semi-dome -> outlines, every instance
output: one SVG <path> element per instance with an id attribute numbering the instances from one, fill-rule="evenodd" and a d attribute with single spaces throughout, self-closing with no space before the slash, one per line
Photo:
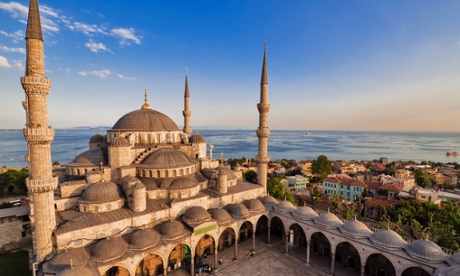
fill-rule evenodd
<path id="1" fill-rule="evenodd" d="M 273 206 L 277 204 L 278 202 L 273 196 L 267 195 L 268 196 L 261 197 L 260 200 L 265 206 Z"/>
<path id="2" fill-rule="evenodd" d="M 105 262 L 113 260 L 122 256 L 126 253 L 128 245 L 126 243 L 121 237 L 116 237 L 110 238 L 108 237 L 97 242 L 90 247 L 91 256 L 91 260 L 97 262 Z"/>
<path id="3" fill-rule="evenodd" d="M 294 211 L 296 208 L 292 203 L 286 200 L 283 200 L 281 201 L 275 205 L 274 206 L 275 211 L 286 213 Z"/>
<path id="4" fill-rule="evenodd" d="M 138 229 L 127 235 L 126 236 L 127 240 L 129 244 L 129 249 L 136 250 L 143 250 L 157 245 L 161 238 L 161 236 L 157 232 L 152 229 Z"/>
<path id="5" fill-rule="evenodd" d="M 185 167 L 192 166 L 196 164 L 196 162 L 192 161 L 186 154 L 178 149 L 172 148 L 165 148 L 159 150 L 152 153 L 143 160 L 142 165 L 149 168 L 156 169 L 164 169 Z"/>
<path id="6" fill-rule="evenodd" d="M 335 215 L 329 212 L 328 212 L 320 214 L 318 217 L 313 218 L 316 224 L 325 228 L 333 228 L 341 226 L 343 224 L 341 220 Z"/>
<path id="7" fill-rule="evenodd" d="M 249 210 L 242 204 L 231 204 L 225 207 L 225 208 L 233 218 L 238 219 L 238 220 L 243 219 L 249 217 Z"/>
<path id="8" fill-rule="evenodd" d="M 115 201 L 120 200 L 122 195 L 122 191 L 120 187 L 116 184 L 112 182 L 96 182 L 98 183 L 91 184 L 83 193 L 80 201 L 87 203 L 100 203 L 111 202 Z"/>
<path id="9" fill-rule="evenodd" d="M 370 241 L 375 245 L 388 249 L 393 250 L 398 250 L 404 248 L 407 244 L 407 242 L 403 240 L 401 236 L 392 230 L 382 229 L 378 231 L 369 236 Z"/>
<path id="10" fill-rule="evenodd" d="M 204 137 L 198 133 L 198 131 L 197 129 L 195 135 L 191 136 L 189 141 L 191 141 L 189 142 L 193 144 L 202 143 L 206 143 L 206 141 Z"/>
<path id="11" fill-rule="evenodd" d="M 149 108 L 141 108 L 143 109 L 135 110 L 126 114 L 117 121 L 112 128 L 112 130 L 129 131 L 179 131 L 179 129 L 174 121 L 164 114 L 160 112 L 153 110 Z"/>
<path id="12" fill-rule="evenodd" d="M 87 264 L 90 258 L 88 254 L 84 248 L 77 248 L 73 249 L 70 249 L 63 251 L 56 255 L 48 262 L 48 266 L 50 266 L 54 269 L 59 270 L 65 268 L 70 266 L 71 259 L 74 266 L 77 267 L 83 266 Z"/>
<path id="13" fill-rule="evenodd" d="M 310 207 L 308 206 L 298 206 L 297 209 L 292 212 L 293 216 L 297 219 L 303 221 L 310 221 L 319 215 Z"/>
<path id="14" fill-rule="evenodd" d="M 69 267 L 57 273 L 56 276 L 79 276 L 83 275 L 88 276 L 97 275 L 95 272 L 86 267 L 70 267 L 69 265 Z"/>
<path id="15" fill-rule="evenodd" d="M 84 152 L 77 156 L 70 164 L 70 165 L 74 164 L 76 165 L 89 166 L 100 166 L 102 162 L 103 165 L 107 165 L 107 159 L 105 154 L 102 148 L 98 147 L 97 148 L 90 150 Z"/>
<path id="16" fill-rule="evenodd" d="M 232 217 L 230 215 L 225 209 L 220 209 L 209 209 L 208 211 L 211 215 L 212 218 L 216 220 L 218 224 L 224 224 L 229 223 L 232 221 Z"/>
<path id="17" fill-rule="evenodd" d="M 89 143 L 93 143 L 98 144 L 103 143 L 105 142 L 104 137 L 105 136 L 103 136 L 97 132 L 97 133 L 90 138 Z"/>
<path id="18" fill-rule="evenodd" d="M 183 237 L 188 234 L 183 224 L 177 221 L 167 221 L 159 225 L 158 229 L 163 239 L 173 240 L 176 239 Z"/>
<path id="19" fill-rule="evenodd" d="M 196 206 L 189 208 L 185 213 L 182 220 L 188 224 L 200 224 L 207 221 L 211 219 L 211 215 L 206 211 L 206 209 L 200 206 Z"/>
<path id="20" fill-rule="evenodd" d="M 172 181 L 169 188 L 173 190 L 189 189 L 194 187 L 200 184 L 192 179 L 185 177 L 181 177 Z"/>
<path id="21" fill-rule="evenodd" d="M 243 204 L 246 206 L 250 213 L 251 212 L 263 212 L 265 211 L 265 207 L 260 200 L 256 199 L 249 199 L 251 200 L 246 200 Z"/>
<path id="22" fill-rule="evenodd" d="M 449 265 L 460 265 L 460 252 L 458 252 L 454 254 L 447 258 L 446 261 Z"/>
<path id="23" fill-rule="evenodd" d="M 416 240 L 411 243 L 405 247 L 407 253 L 414 258 L 420 259 L 424 261 L 433 262 L 443 262 L 447 256 L 438 245 L 431 241 L 427 240 Z"/>
<path id="24" fill-rule="evenodd" d="M 367 237 L 373 233 L 365 224 L 359 221 L 355 220 L 351 220 L 339 227 L 339 228 L 342 233 L 347 236 L 355 238 L 363 238 Z"/>
<path id="25" fill-rule="evenodd" d="M 456 266 L 452 266 L 444 268 L 439 269 L 434 275 L 435 276 L 456 276 L 460 275 L 460 265 L 454 265 Z"/>
<path id="26" fill-rule="evenodd" d="M 123 137 L 115 137 L 111 142 L 111 146 L 114 147 L 130 147 L 131 145 L 127 139 Z"/>

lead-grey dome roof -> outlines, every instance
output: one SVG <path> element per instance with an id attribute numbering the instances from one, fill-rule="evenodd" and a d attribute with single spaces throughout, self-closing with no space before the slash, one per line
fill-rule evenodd
<path id="1" fill-rule="evenodd" d="M 100 203 L 111 202 L 116 201 L 121 199 L 122 193 L 121 187 L 116 184 L 112 182 L 98 182 L 93 184 L 92 184 L 84 191 L 80 200 L 85 203 Z"/>
<path id="2" fill-rule="evenodd" d="M 267 195 L 268 196 L 261 197 L 260 200 L 264 205 L 268 206 L 272 206 L 277 204 L 278 202 L 273 196 Z"/>
<path id="3" fill-rule="evenodd" d="M 103 136 L 97 132 L 96 134 L 91 137 L 89 143 L 102 143 L 106 142 L 104 140 L 104 136 Z"/>
<path id="4" fill-rule="evenodd" d="M 107 160 L 106 155 L 103 149 L 99 147 L 96 148 L 91 150 L 89 150 L 84 152 L 77 156 L 69 165 L 93 166 L 100 166 L 100 164 L 107 165 Z"/>
<path id="5" fill-rule="evenodd" d="M 292 212 L 293 216 L 297 219 L 303 221 L 313 220 L 314 218 L 318 216 L 318 215 L 311 207 L 305 206 L 298 206 L 296 210 Z"/>
<path id="6" fill-rule="evenodd" d="M 224 224 L 228 223 L 232 221 L 232 217 L 230 215 L 225 209 L 220 209 L 220 208 L 218 209 L 209 209 L 208 212 L 212 215 L 210 216 L 218 222 L 218 224 Z"/>
<path id="7" fill-rule="evenodd" d="M 339 227 L 339 228 L 342 233 L 347 236 L 355 238 L 363 238 L 367 237 L 373 233 L 365 224 L 359 221 L 355 220 L 351 220 Z"/>
<path id="8" fill-rule="evenodd" d="M 382 229 L 378 231 L 369 236 L 370 241 L 374 244 L 391 250 L 396 250 L 404 248 L 407 244 L 407 242 L 403 240 L 401 236 L 392 230 Z"/>
<path id="9" fill-rule="evenodd" d="M 117 121 L 112 128 L 112 130 L 131 131 L 179 131 L 179 129 L 174 121 L 164 114 L 160 112 L 147 108 L 141 108 L 143 109 L 135 110 L 126 114 Z"/>
<path id="10" fill-rule="evenodd" d="M 460 252 L 458 252 L 454 254 L 447 258 L 446 261 L 449 265 L 460 265 Z"/>
<path id="11" fill-rule="evenodd" d="M 113 260 L 122 256 L 126 253 L 128 245 L 126 243 L 121 237 L 116 237 L 110 238 L 108 237 L 97 242 L 90 247 L 91 256 L 91 260 L 97 262 L 105 262 Z"/>
<path id="12" fill-rule="evenodd" d="M 236 219 L 243 219 L 249 217 L 249 210 L 242 204 L 230 204 L 225 207 L 229 214 Z"/>
<path id="13" fill-rule="evenodd" d="M 275 211 L 286 213 L 294 211 L 296 208 L 292 203 L 286 200 L 283 200 L 279 202 L 274 206 Z"/>
<path id="14" fill-rule="evenodd" d="M 204 137 L 198 133 L 198 131 L 197 129 L 195 135 L 191 136 L 190 141 L 190 143 L 194 144 L 199 143 L 206 143 L 206 141 Z"/>
<path id="15" fill-rule="evenodd" d="M 73 266 L 78 267 L 83 266 L 87 264 L 89 260 L 89 255 L 84 248 L 74 248 L 63 251 L 56 255 L 47 263 L 49 267 L 58 271 L 70 266 L 70 262 L 72 259 Z"/>
<path id="16" fill-rule="evenodd" d="M 183 224 L 177 221 L 168 221 L 164 222 L 158 226 L 159 233 L 160 233 L 163 239 L 172 240 L 177 239 L 183 237 L 188 234 Z"/>
<path id="17" fill-rule="evenodd" d="M 185 167 L 192 166 L 197 164 L 189 158 L 186 154 L 178 149 L 172 148 L 165 148 L 159 150 L 152 153 L 143 160 L 142 165 L 143 166 L 154 169 L 164 169 Z"/>
<path id="18" fill-rule="evenodd" d="M 243 203 L 247 208 L 249 211 L 250 212 L 263 212 L 265 211 L 265 207 L 260 200 L 256 199 L 250 199 L 243 202 Z"/>
<path id="19" fill-rule="evenodd" d="M 405 247 L 406 252 L 411 256 L 415 258 L 430 262 L 443 262 L 447 256 L 438 245 L 431 241 L 427 240 L 416 240 L 411 243 Z"/>
<path id="20" fill-rule="evenodd" d="M 325 228 L 333 228 L 341 226 L 343 223 L 337 216 L 329 212 L 325 213 L 323 213 L 313 219 L 317 225 L 321 226 Z"/>
<path id="21" fill-rule="evenodd" d="M 88 268 L 86 267 L 69 267 L 57 273 L 56 276 L 79 276 L 83 275 L 88 276 L 96 275 L 96 273 Z"/>
<path id="22" fill-rule="evenodd" d="M 127 240 L 129 244 L 129 249 L 136 250 L 143 250 L 157 245 L 161 238 L 160 234 L 155 231 L 152 229 L 139 229 L 127 235 L 126 236 Z"/>
<path id="23" fill-rule="evenodd" d="M 195 206 L 190 208 L 185 212 L 185 213 L 183 217 L 184 222 L 188 223 L 189 224 L 200 224 L 211 219 L 211 215 L 206 211 L 206 209 L 200 206 Z"/>
<path id="24" fill-rule="evenodd" d="M 123 137 L 115 137 L 111 142 L 111 146 L 114 147 L 130 147 L 131 145 L 127 139 Z"/>
<path id="25" fill-rule="evenodd" d="M 444 268 L 439 269 L 434 275 L 437 276 L 456 276 L 460 275 L 460 265 L 454 265 L 456 266 L 452 266 Z"/>
<path id="26" fill-rule="evenodd" d="M 189 189 L 197 186 L 199 183 L 188 177 L 181 177 L 172 181 L 170 185 L 169 189 L 176 190 Z"/>

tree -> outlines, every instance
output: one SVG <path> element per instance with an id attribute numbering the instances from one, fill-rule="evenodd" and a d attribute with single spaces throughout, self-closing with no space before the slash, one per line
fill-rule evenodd
<path id="1" fill-rule="evenodd" d="M 415 181 L 417 184 L 418 185 L 423 188 L 430 188 L 432 185 L 431 181 L 427 173 L 421 169 L 418 169 L 415 173 Z"/>
<path id="2" fill-rule="evenodd" d="M 350 220 L 354 219 L 355 213 L 355 207 L 352 205 L 346 205 L 344 210 L 342 212 L 342 217 L 346 220 Z"/>
<path id="3" fill-rule="evenodd" d="M 309 189 L 310 193 L 311 200 L 312 200 L 313 207 L 314 209 L 317 202 L 318 204 L 321 194 L 321 193 L 318 188 L 319 187 L 315 186 L 314 187 Z"/>
<path id="4" fill-rule="evenodd" d="M 328 175 L 329 175 L 332 170 L 332 166 L 331 161 L 328 160 L 327 156 L 323 155 L 319 155 L 316 160 L 313 161 L 312 164 L 311 168 L 313 173 L 317 176 L 319 181 L 322 182 L 323 179 Z"/>
<path id="5" fill-rule="evenodd" d="M 249 172 L 246 172 L 244 176 L 247 181 L 253 183 L 257 183 L 257 173 L 255 171 L 251 170 L 247 171 Z"/>
<path id="6" fill-rule="evenodd" d="M 26 185 L 25 187 L 25 182 L 26 178 L 30 175 L 26 169 L 19 170 L 21 171 L 16 170 L 12 170 L 10 169 L 0 175 L 0 194 L 6 193 L 26 194 L 27 190 Z"/>

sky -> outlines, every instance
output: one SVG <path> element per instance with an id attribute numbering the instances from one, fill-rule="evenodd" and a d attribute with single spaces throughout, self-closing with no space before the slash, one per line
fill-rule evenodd
<path id="1" fill-rule="evenodd" d="M 269 82 L 269 125 L 270 129 L 386 131 L 460 131 L 460 16 L 460 1 L 400 0 L 375 1 L 370 0 L 326 1 L 282 0 L 182 1 L 143 1 L 107 0 L 51 1 L 39 0 L 45 44 L 45 60 L 46 76 L 54 82 L 48 99 L 49 124 L 56 128 L 83 126 L 112 126 L 123 115 L 141 107 L 146 88 L 152 108 L 169 116 L 181 127 L 183 123 L 184 70 L 188 69 L 193 128 L 256 129 L 258 125 L 258 113 L 256 105 L 259 101 L 261 71 L 264 45 L 266 41 Z M 0 1 L 0 129 L 10 128 L 21 129 L 25 122 L 25 113 L 21 104 L 25 97 L 19 78 L 24 75 L 25 53 L 25 35 L 28 1 Z"/>

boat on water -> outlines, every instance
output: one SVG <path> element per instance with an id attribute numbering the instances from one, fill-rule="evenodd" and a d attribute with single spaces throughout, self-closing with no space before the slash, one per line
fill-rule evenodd
<path id="1" fill-rule="evenodd" d="M 306 132 L 306 135 L 313 135 L 313 133 L 311 132 Z"/>
<path id="2" fill-rule="evenodd" d="M 454 151 L 450 152 L 446 152 L 446 156 L 458 156 L 458 152 L 457 151 Z"/>

